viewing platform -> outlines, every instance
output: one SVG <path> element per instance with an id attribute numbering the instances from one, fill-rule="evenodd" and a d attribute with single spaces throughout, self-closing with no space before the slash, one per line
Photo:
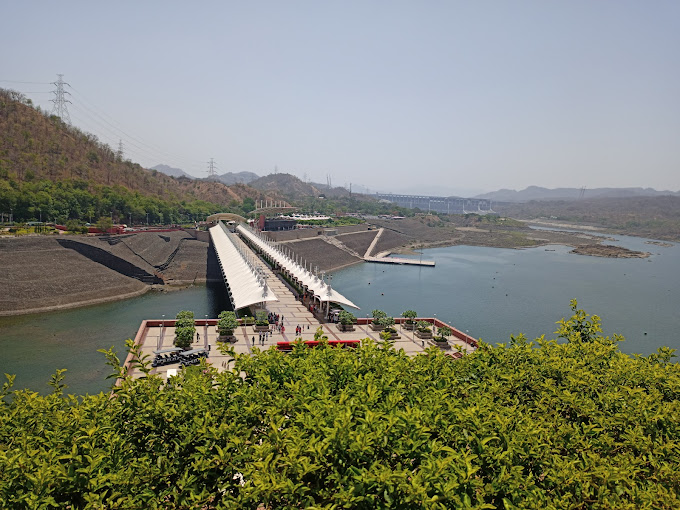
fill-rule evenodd
<path id="1" fill-rule="evenodd" d="M 300 338 L 309 348 L 315 345 L 315 335 L 317 328 L 321 327 L 330 344 L 338 348 L 355 348 L 363 338 L 381 342 L 380 332 L 371 327 L 372 318 L 358 318 L 351 331 L 343 331 L 338 323 L 322 322 L 291 297 L 291 309 L 280 308 L 278 312 L 283 316 L 284 332 L 280 332 L 270 324 L 270 334 L 261 341 L 260 333 L 256 331 L 253 325 L 244 325 L 242 319 L 234 334 L 234 341 L 225 343 L 240 354 L 252 354 L 255 349 L 264 350 L 273 347 L 284 352 L 290 350 L 290 343 Z M 175 320 L 144 320 L 140 326 L 134 340 L 150 363 L 156 354 L 167 355 L 177 354 L 178 361 L 153 368 L 151 372 L 162 375 L 164 379 L 176 374 L 185 358 L 200 356 L 220 371 L 231 369 L 229 363 L 233 358 L 221 353 L 218 347 L 217 319 L 195 319 L 195 327 L 198 334 L 190 349 L 181 356 L 173 344 L 175 333 Z M 419 337 L 417 331 L 408 328 L 403 318 L 394 318 L 398 338 L 393 339 L 395 349 L 401 349 L 410 356 L 415 356 L 436 345 L 431 339 Z M 442 350 L 454 358 L 475 351 L 478 343 L 474 338 L 438 319 L 425 317 L 413 320 L 428 322 L 437 328 L 447 327 L 453 330 Z M 129 353 L 125 363 L 127 373 L 133 377 L 142 377 L 143 373 L 132 365 L 132 357 Z M 296 326 L 301 326 L 301 334 L 295 335 Z M 267 306 L 283 304 L 272 302 Z"/>

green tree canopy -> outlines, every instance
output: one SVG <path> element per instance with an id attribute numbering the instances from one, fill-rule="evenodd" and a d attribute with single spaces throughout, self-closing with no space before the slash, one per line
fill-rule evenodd
<path id="1" fill-rule="evenodd" d="M 413 321 L 417 316 L 417 312 L 413 310 L 407 310 L 403 312 L 402 313 L 402 317 L 406 318 L 408 323 L 412 323 Z"/>
<path id="2" fill-rule="evenodd" d="M 217 327 L 219 331 L 220 335 L 224 335 L 228 336 L 233 334 L 234 330 L 238 327 L 238 322 L 235 313 L 232 311 L 221 311 L 218 317 L 218 322 Z"/>

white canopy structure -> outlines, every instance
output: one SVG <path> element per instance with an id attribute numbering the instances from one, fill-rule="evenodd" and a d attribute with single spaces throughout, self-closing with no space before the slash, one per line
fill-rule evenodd
<path id="1" fill-rule="evenodd" d="M 334 303 L 345 305 L 358 309 L 360 308 L 340 293 L 332 289 L 329 283 L 320 278 L 288 256 L 283 253 L 270 242 L 263 239 L 257 234 L 244 225 L 240 225 L 235 229 L 239 233 L 276 263 L 291 277 L 295 279 L 310 292 L 321 302 Z"/>
<path id="2" fill-rule="evenodd" d="M 227 288 L 230 300 L 235 311 L 251 305 L 268 301 L 278 301 L 276 295 L 269 289 L 265 272 L 259 263 L 257 257 L 247 249 L 243 247 L 240 240 L 231 237 L 236 235 L 231 233 L 221 221 L 209 229 L 212 241 Z"/>

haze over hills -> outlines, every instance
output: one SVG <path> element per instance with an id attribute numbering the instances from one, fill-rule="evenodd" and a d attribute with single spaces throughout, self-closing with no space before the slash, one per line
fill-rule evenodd
<path id="1" fill-rule="evenodd" d="M 216 176 L 217 180 L 227 185 L 231 185 L 239 183 L 242 184 L 249 184 L 260 177 L 258 174 L 252 172 L 246 171 L 239 172 L 227 172 L 223 174 Z"/>
<path id="2" fill-rule="evenodd" d="M 525 202 L 533 200 L 574 200 L 582 198 L 603 198 L 608 197 L 612 198 L 619 197 L 648 197 L 657 196 L 680 195 L 680 192 L 664 191 L 660 191 L 650 188 L 601 188 L 585 189 L 582 195 L 582 189 L 578 188 L 559 188 L 551 189 L 535 186 L 530 186 L 520 191 L 505 189 L 481 194 L 474 197 L 490 199 L 497 202 Z"/>
<path id="3" fill-rule="evenodd" d="M 249 185 L 254 188 L 264 191 L 271 192 L 275 191 L 289 198 L 299 198 L 305 196 L 317 196 L 323 192 L 312 185 L 304 182 L 294 175 L 286 173 L 274 173 L 251 181 Z"/>
<path id="4" fill-rule="evenodd" d="M 174 177 L 185 177 L 193 179 L 195 177 L 178 168 L 171 167 L 163 164 L 159 164 L 151 168 L 151 170 L 155 170 L 169 176 Z"/>

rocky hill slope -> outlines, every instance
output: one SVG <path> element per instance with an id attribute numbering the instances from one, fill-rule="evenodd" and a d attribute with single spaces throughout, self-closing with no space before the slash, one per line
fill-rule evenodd
<path id="1" fill-rule="evenodd" d="M 76 180 L 87 183 L 92 190 L 97 186 L 122 186 L 133 192 L 168 200 L 185 201 L 202 200 L 225 206 L 242 202 L 245 198 L 273 200 L 282 198 L 275 187 L 264 187 L 259 190 L 243 185 L 230 186 L 217 182 L 211 182 L 183 177 L 172 177 L 156 170 L 148 170 L 133 162 L 119 158 L 111 147 L 99 141 L 96 136 L 64 123 L 60 118 L 33 107 L 27 99 L 18 92 L 0 89 L 0 180 L 12 180 L 22 182 L 49 180 L 54 182 Z"/>

